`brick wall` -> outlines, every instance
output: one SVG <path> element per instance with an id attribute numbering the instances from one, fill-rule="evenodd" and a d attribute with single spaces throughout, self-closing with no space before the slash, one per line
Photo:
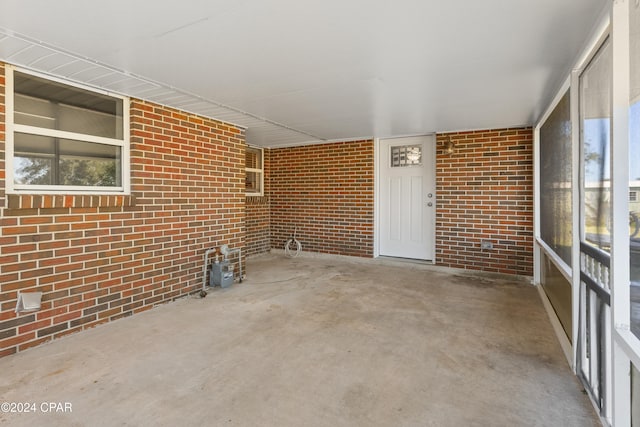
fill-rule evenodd
<path id="1" fill-rule="evenodd" d="M 531 276 L 533 272 L 533 133 L 531 128 L 521 128 L 454 133 L 437 135 L 437 172 L 436 255 L 438 264 L 451 267 Z M 448 155 L 443 148 L 448 138 L 456 143 L 456 152 Z M 481 240 L 492 241 L 493 249 L 481 249 Z"/>
<path id="2" fill-rule="evenodd" d="M 244 196 L 244 136 L 241 130 L 225 124 L 145 102 L 132 100 L 131 117 L 131 196 L 5 195 L 4 65 L 0 63 L 0 356 L 11 354 L 60 336 L 147 309 L 196 290 L 201 284 L 203 250 L 225 243 L 250 255 L 281 248 L 296 226 L 304 251 L 373 257 L 374 177 L 374 144 L 371 140 L 265 150 L 265 197 Z M 438 134 L 436 254 L 438 265 L 525 275 L 532 275 L 533 204 L 532 129 L 526 128 Z M 44 291 L 42 311 L 16 316 L 14 309 L 20 291 Z M 444 142 L 450 137 L 458 144 L 455 154 L 444 153 Z M 482 240 L 492 241 L 492 251 L 479 248 Z"/>
<path id="3" fill-rule="evenodd" d="M 372 140 L 365 141 L 345 142 L 286 148 L 273 149 L 271 155 L 271 247 L 281 249 L 297 225 L 297 237 L 305 251 L 367 257 L 373 256 L 374 178 L 374 166 L 373 161 L 374 145 Z"/>
<path id="4" fill-rule="evenodd" d="M 144 102 L 134 100 L 131 104 L 131 160 L 132 194 L 128 196 L 43 196 L 8 195 L 8 205 L 0 210 L 0 356 L 11 354 L 63 335 L 148 309 L 198 289 L 202 282 L 202 266 L 204 249 L 224 243 L 236 248 L 244 245 L 244 132 L 232 126 Z M 18 291 L 44 291 L 42 311 L 17 316 L 14 312 Z M 0 170 L 0 192 L 4 191 L 4 166 Z M 4 149 L 4 134 L 0 133 L 0 149 Z M 0 132 L 4 132 L 4 118 L 0 117 Z M 1 102 L 0 113 L 5 110 Z"/>
<path id="5" fill-rule="evenodd" d="M 270 196 L 271 192 L 270 177 L 270 160 L 271 150 L 264 148 L 264 162 L 263 166 L 264 174 L 264 192 L 262 197 L 252 196 L 246 198 L 246 244 L 245 251 L 248 256 L 262 253 L 269 252 L 270 248 L 270 234 L 271 230 L 270 225 Z"/>
<path id="6" fill-rule="evenodd" d="M 436 182 L 438 202 L 436 216 L 436 257 L 438 265 L 451 267 L 531 276 L 533 272 L 533 134 L 530 128 L 437 134 Z M 289 148 L 273 149 L 271 156 L 271 248 L 281 249 L 294 227 L 298 225 L 298 238 L 306 251 L 373 257 L 373 145 L 372 140 Z M 443 146 L 450 136 L 458 146 L 455 154 L 447 154 Z M 481 250 L 481 240 L 488 240 L 494 245 L 492 250 Z"/>

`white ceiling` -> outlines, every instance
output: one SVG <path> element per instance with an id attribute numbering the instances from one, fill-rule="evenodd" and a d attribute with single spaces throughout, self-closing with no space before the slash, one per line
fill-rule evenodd
<path id="1" fill-rule="evenodd" d="M 0 0 L 0 60 L 123 94 L 146 99 L 247 127 L 248 143 L 272 147 L 326 141 L 527 125 L 534 124 L 568 72 L 610 0 L 315 0 L 112 0 L 108 1 L 46 0 Z"/>

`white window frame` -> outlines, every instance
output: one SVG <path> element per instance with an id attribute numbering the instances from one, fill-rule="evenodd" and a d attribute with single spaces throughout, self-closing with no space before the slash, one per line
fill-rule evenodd
<path id="1" fill-rule="evenodd" d="M 245 174 L 249 172 L 257 173 L 259 177 L 260 183 L 260 192 L 251 192 L 245 191 L 246 196 L 264 196 L 264 149 L 261 147 L 251 146 L 247 145 L 247 149 L 257 150 L 260 154 L 260 164 L 263 168 L 250 168 L 245 166 Z"/>
<path id="2" fill-rule="evenodd" d="M 5 157 L 5 189 L 7 194 L 79 194 L 126 195 L 130 194 L 130 105 L 129 98 L 47 75 L 7 64 L 5 68 L 5 131 L 6 138 Z M 123 106 L 122 118 L 123 134 L 123 139 L 110 138 L 46 128 L 19 124 L 14 123 L 14 75 L 15 71 L 99 94 L 122 100 Z M 121 147 L 121 185 L 116 187 L 52 185 L 27 185 L 14 183 L 14 132 L 94 143 Z"/>

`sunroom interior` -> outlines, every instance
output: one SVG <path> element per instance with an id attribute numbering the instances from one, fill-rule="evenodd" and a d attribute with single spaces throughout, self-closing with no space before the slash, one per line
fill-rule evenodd
<path id="1" fill-rule="evenodd" d="M 533 162 L 534 214 L 533 247 L 523 249 L 533 257 L 533 279 L 572 371 L 578 376 L 605 425 L 640 426 L 640 151 L 640 5 L 637 0 L 542 2 L 490 2 L 448 5 L 441 2 L 325 2 L 325 6 L 308 6 L 292 2 L 186 2 L 191 7 L 164 9 L 155 1 L 152 10 L 122 1 L 108 5 L 72 4 L 21 0 L 0 4 L 0 60 L 18 69 L 129 96 L 232 123 L 246 131 L 248 167 L 247 197 L 261 196 L 265 150 L 371 139 L 377 150 L 389 139 L 433 135 L 441 150 L 455 149 L 446 134 L 484 129 L 532 127 L 534 139 Z M 371 240 L 372 256 L 380 256 L 378 234 Z M 85 37 L 78 37 L 75 25 L 59 25 L 73 18 Z M 6 195 L 19 194 L 21 189 L 10 187 Z"/>

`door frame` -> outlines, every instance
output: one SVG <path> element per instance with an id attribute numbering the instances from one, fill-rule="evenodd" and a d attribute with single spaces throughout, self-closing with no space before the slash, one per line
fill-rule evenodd
<path id="1" fill-rule="evenodd" d="M 434 183 L 434 198 L 435 210 L 433 218 L 432 235 L 432 247 L 433 259 L 429 261 L 421 261 L 427 263 L 436 264 L 437 255 L 436 250 L 436 235 L 438 200 L 437 183 L 436 179 L 437 151 L 437 132 L 422 134 L 410 134 L 397 136 L 375 137 L 374 140 L 374 238 L 373 257 L 376 258 L 380 257 L 380 217 L 381 201 L 380 170 L 379 163 L 381 156 L 381 140 L 398 139 L 417 137 L 433 136 L 434 142 L 431 148 L 433 161 L 430 173 Z"/>

